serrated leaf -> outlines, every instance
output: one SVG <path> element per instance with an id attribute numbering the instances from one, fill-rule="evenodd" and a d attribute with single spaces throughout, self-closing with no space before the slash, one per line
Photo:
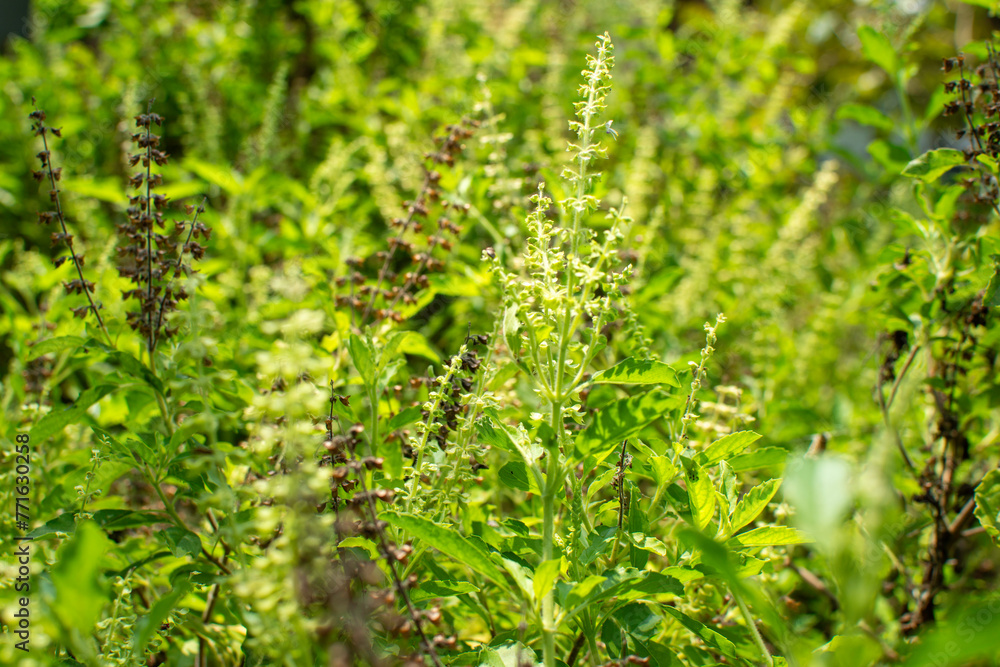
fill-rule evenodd
<path id="1" fill-rule="evenodd" d="M 772 479 L 754 487 L 741 498 L 732 513 L 731 530 L 734 532 L 739 530 L 754 520 L 764 509 L 776 493 L 781 484 L 781 479 Z"/>
<path id="2" fill-rule="evenodd" d="M 584 565 L 588 565 L 601 556 L 608 550 L 617 531 L 617 525 L 598 527 L 596 532 L 590 535 L 590 544 L 583 552 L 580 557 L 580 562 Z"/>
<path id="3" fill-rule="evenodd" d="M 705 470 L 691 459 L 681 455 L 680 459 L 683 465 L 685 481 L 693 521 L 698 530 L 702 531 L 710 524 L 715 512 L 717 500 L 713 482 Z"/>
<path id="4" fill-rule="evenodd" d="M 902 174 L 930 183 L 935 182 L 951 169 L 966 164 L 964 154 L 960 151 L 948 148 L 942 148 L 929 151 L 909 162 L 903 170 Z"/>
<path id="5" fill-rule="evenodd" d="M 631 535 L 633 543 L 632 547 L 655 553 L 661 556 L 666 556 L 667 551 L 666 546 L 661 540 L 641 532 L 636 532 Z"/>
<path id="6" fill-rule="evenodd" d="M 476 424 L 477 433 L 482 443 L 513 453 L 518 453 L 517 449 L 506 430 L 499 424 L 495 425 L 493 421 L 489 418 L 482 418 Z"/>
<path id="7" fill-rule="evenodd" d="M 711 465 L 721 460 L 727 459 L 741 452 L 762 436 L 752 431 L 739 431 L 725 436 L 708 446 L 698 457 L 699 463 L 704 466 Z"/>
<path id="8" fill-rule="evenodd" d="M 577 440 L 577 445 L 583 455 L 593 453 L 600 461 L 613 449 L 612 445 L 618 445 L 623 440 L 633 435 L 662 416 L 679 407 L 684 402 L 682 397 L 667 394 L 658 388 L 647 393 L 619 400 L 605 406 L 598 411 L 590 425 L 586 427 Z"/>
<path id="9" fill-rule="evenodd" d="M 604 383 L 630 385 L 666 384 L 675 387 L 680 386 L 676 373 L 669 365 L 658 361 L 648 360 L 637 360 L 630 357 L 610 368 L 594 374 L 590 382 L 594 384 Z"/>
<path id="10" fill-rule="evenodd" d="M 768 526 L 754 529 L 733 537 L 726 543 L 730 548 L 747 547 L 755 547 L 800 544 L 812 542 L 805 534 L 794 528 L 781 526 Z"/>
<path id="11" fill-rule="evenodd" d="M 379 518 L 423 540 L 442 553 L 460 562 L 497 583 L 503 583 L 504 579 L 499 569 L 493 562 L 484 548 L 462 536 L 452 529 L 442 527 L 427 519 L 413 515 L 385 511 Z"/>
<path id="12" fill-rule="evenodd" d="M 31 361 L 47 354 L 51 354 L 69 348 L 81 346 L 84 342 L 83 338 L 75 336 L 65 336 L 50 338 L 42 341 L 29 348 L 26 357 L 26 361 Z"/>

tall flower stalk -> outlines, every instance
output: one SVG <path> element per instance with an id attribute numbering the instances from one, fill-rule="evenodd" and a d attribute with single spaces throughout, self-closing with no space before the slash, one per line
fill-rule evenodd
<path id="1" fill-rule="evenodd" d="M 42 139 L 43 149 L 38 155 L 42 169 L 38 171 L 33 171 L 33 177 L 40 182 L 47 179 L 50 187 L 49 196 L 55 210 L 38 213 L 39 222 L 44 225 L 57 220 L 61 231 L 51 234 L 52 245 L 65 243 L 69 251 L 69 256 L 57 258 L 54 263 L 59 268 L 68 258 L 73 262 L 78 278 L 63 285 L 69 293 L 84 294 L 88 305 L 72 309 L 76 317 L 85 318 L 87 311 L 92 311 L 107 343 L 111 345 L 111 339 L 100 312 L 100 304 L 95 303 L 92 294 L 95 290 L 95 284 L 85 278 L 83 273 L 84 255 L 76 251 L 73 242 L 74 236 L 69 232 L 60 198 L 60 191 L 56 183 L 61 180 L 62 168 L 55 168 L 52 163 L 51 154 L 47 138 L 49 134 L 61 138 L 61 129 L 45 125 L 46 113 L 36 106 L 29 116 L 33 122 L 31 131 Z M 35 106 L 35 98 L 31 102 Z"/>
<path id="2" fill-rule="evenodd" d="M 600 176 L 592 164 L 606 152 L 595 135 L 604 126 L 598 119 L 608 93 L 614 59 L 611 37 L 606 33 L 598 38 L 596 56 L 589 54 L 575 120 L 569 122 L 578 139 L 568 147 L 575 154 L 572 165 L 562 173 L 572 195 L 561 202 L 566 227 L 553 223 L 547 213 L 552 204 L 542 185 L 532 199 L 535 207 L 526 220 L 530 232 L 521 260 L 522 270 L 517 274 L 504 268 L 494 254 L 485 253 L 502 285 L 505 307 L 503 334 L 515 364 L 530 378 L 542 407 L 536 415 L 536 435 L 546 452 L 543 461 L 531 460 L 529 466 L 540 487 L 543 507 L 542 562 L 554 560 L 558 506 L 567 481 L 578 491 L 576 476 L 570 473 L 572 444 L 565 420 L 577 417 L 587 369 L 607 342 L 601 330 L 619 315 L 612 299 L 621 296 L 621 286 L 628 281 L 631 268 L 613 274 L 612 268 L 625 221 L 621 210 L 610 209 L 611 225 L 602 238 L 584 225 L 589 214 L 598 208 L 599 200 L 590 193 L 593 181 Z M 557 623 L 552 589 L 541 600 L 543 654 L 546 667 L 555 666 Z"/>

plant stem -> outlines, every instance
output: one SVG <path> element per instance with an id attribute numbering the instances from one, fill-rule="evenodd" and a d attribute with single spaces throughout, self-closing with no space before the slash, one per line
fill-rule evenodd
<path id="1" fill-rule="evenodd" d="M 765 662 L 769 667 L 773 667 L 774 663 L 773 659 L 766 646 L 761 635 L 756 626 L 756 623 L 749 609 L 740 595 L 735 589 L 731 587 L 731 592 L 739 607 L 746 623 L 752 634 L 755 643 L 760 651 Z"/>
<path id="2" fill-rule="evenodd" d="M 46 157 L 43 165 L 51 187 L 52 197 L 56 210 L 57 218 L 59 222 L 75 268 L 81 284 L 83 293 L 87 299 L 91 310 L 94 314 L 109 346 L 115 346 L 88 288 L 88 283 L 84 277 L 81 259 L 75 252 L 71 235 L 69 234 L 62 208 L 51 159 L 51 153 L 48 146 L 46 136 L 48 129 L 39 120 L 40 132 Z"/>
<path id="3" fill-rule="evenodd" d="M 159 392 L 154 389 L 154 393 L 156 397 L 158 407 L 164 422 L 169 438 L 173 437 L 175 430 L 164 398 Z M 154 353 L 151 348 L 149 351 L 149 364 L 153 377 L 157 375 Z"/>
<path id="4" fill-rule="evenodd" d="M 561 402 L 555 400 L 552 405 L 551 425 L 555 434 L 555 446 L 549 449 L 547 456 L 546 477 L 543 492 L 543 537 L 542 562 L 553 560 L 554 543 L 555 496 L 561 484 L 559 460 L 559 446 L 563 407 Z M 550 588 L 546 593 L 542 601 L 542 623 L 543 655 L 545 667 L 555 667 L 555 635 L 557 630 L 554 626 L 554 589 Z M 557 368 L 556 375 L 562 375 Z"/>

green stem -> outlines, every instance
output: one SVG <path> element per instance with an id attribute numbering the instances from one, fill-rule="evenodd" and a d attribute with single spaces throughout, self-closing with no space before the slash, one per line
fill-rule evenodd
<path id="1" fill-rule="evenodd" d="M 169 438 L 173 437 L 175 430 L 164 398 L 159 392 L 154 389 L 158 407 L 164 422 Z M 149 363 L 150 369 L 154 377 L 157 376 L 157 372 L 153 350 L 149 350 Z"/>
<path id="2" fill-rule="evenodd" d="M 555 400 L 552 405 L 551 424 L 556 442 L 548 451 L 545 485 L 543 491 L 543 537 L 542 562 L 552 560 L 554 553 L 555 496 L 561 486 L 561 479 L 559 467 L 559 445 L 562 420 L 562 404 Z M 543 655 L 545 667 L 555 667 L 555 640 L 556 630 L 554 616 L 554 588 L 548 591 L 542 601 L 542 623 Z M 557 368 L 557 377 L 562 375 Z"/>
<path id="3" fill-rule="evenodd" d="M 774 663 L 773 659 L 766 646 L 761 635 L 756 627 L 756 623 L 749 609 L 743 599 L 735 589 L 731 587 L 731 592 L 740 609 L 746 623 L 752 634 L 755 643 L 760 651 L 765 662 L 769 667 L 773 667 Z"/>

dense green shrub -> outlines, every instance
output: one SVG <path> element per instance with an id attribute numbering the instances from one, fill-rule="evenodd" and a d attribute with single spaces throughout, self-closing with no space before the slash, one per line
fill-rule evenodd
<path id="1" fill-rule="evenodd" d="M 996 575 L 1000 534 L 1000 383 L 998 369 L 1000 63 L 990 38 L 993 3 L 713 2 L 278 2 L 37 0 L 0 61 L 0 344 L 3 456 L 3 664 L 358 665 L 989 665 L 1000 649 Z"/>

